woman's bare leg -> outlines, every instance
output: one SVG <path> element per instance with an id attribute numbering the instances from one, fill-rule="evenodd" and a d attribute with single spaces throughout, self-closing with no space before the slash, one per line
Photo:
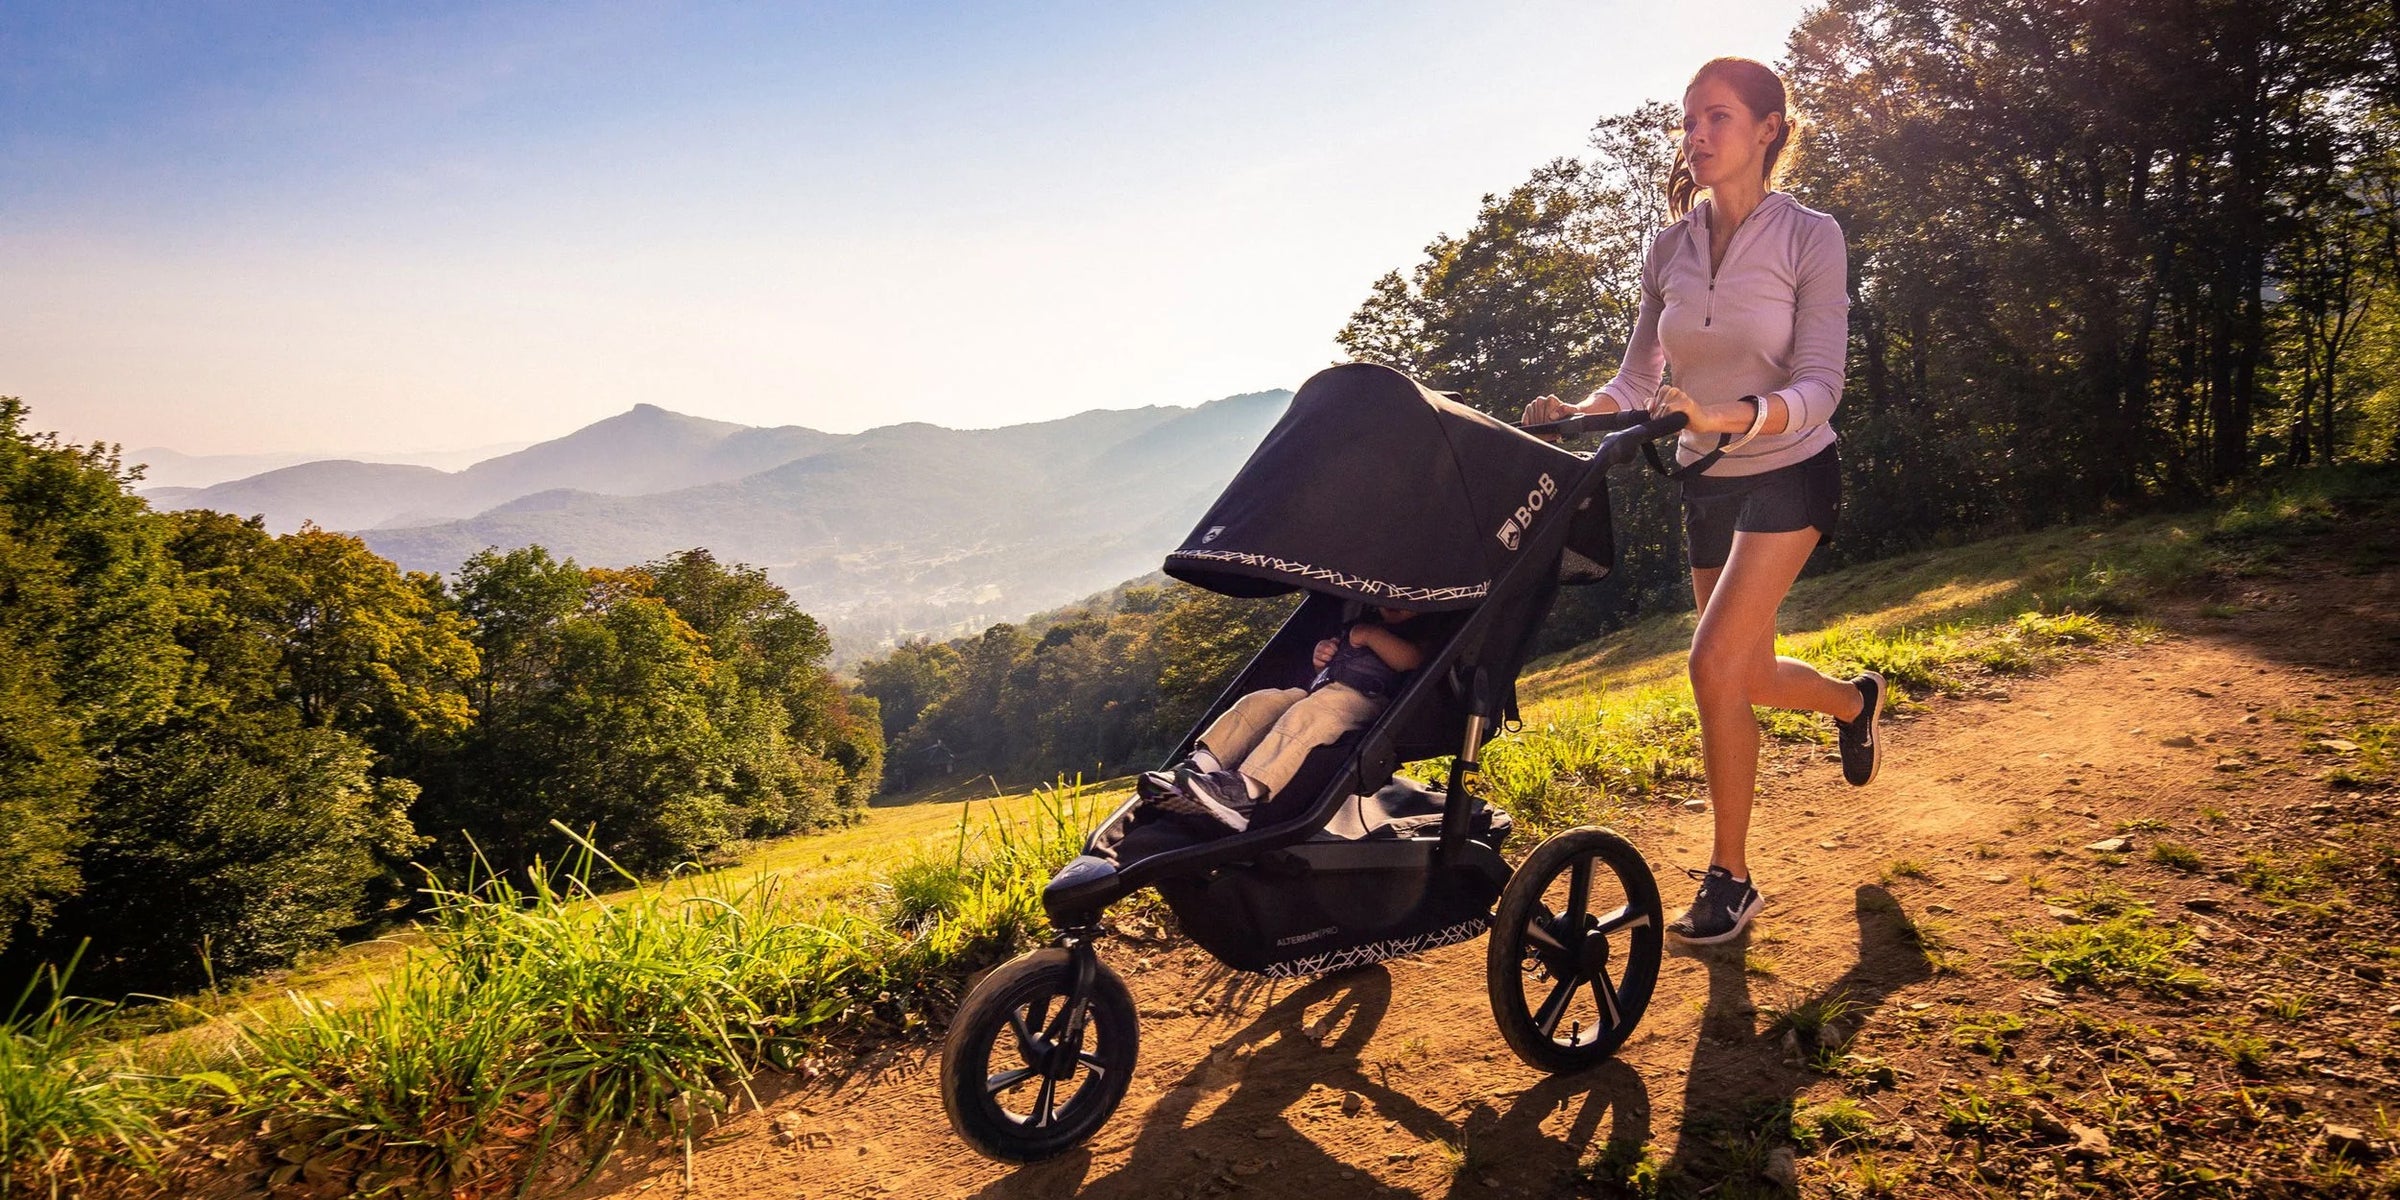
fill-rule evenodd
<path id="1" fill-rule="evenodd" d="M 1858 716 L 1864 700 L 1854 685 L 1825 676 L 1806 663 L 1773 655 L 1775 614 L 1820 536 L 1814 529 L 1778 533 L 1737 532 L 1725 567 L 1693 571 L 1695 597 L 1701 610 L 1688 667 L 1701 726 L 1703 756 L 1714 818 L 1713 863 L 1746 880 L 1746 837 L 1755 791 L 1760 740 L 1754 705 L 1813 710 L 1847 720 Z"/>

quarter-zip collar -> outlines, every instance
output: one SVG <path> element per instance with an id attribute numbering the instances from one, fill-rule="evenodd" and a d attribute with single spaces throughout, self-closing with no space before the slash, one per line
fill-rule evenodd
<path id="1" fill-rule="evenodd" d="M 1702 329 L 1713 329 L 1714 306 L 1717 278 L 1726 269 L 1734 265 L 1738 252 L 1750 238 L 1750 233 L 1762 220 L 1779 206 L 1795 203 L 1788 194 L 1770 191 L 1732 234 L 1722 262 L 1711 262 L 1710 251 L 1711 232 L 1708 221 L 1713 208 L 1713 198 L 1696 205 L 1683 219 L 1688 231 L 1687 243 L 1703 264 L 1709 264 L 1707 275 L 1707 294 L 1703 309 Z"/>
<path id="2" fill-rule="evenodd" d="M 1710 270 L 1712 276 L 1732 263 L 1735 251 L 1747 240 L 1746 234 L 1765 216 L 1781 207 L 1796 203 L 1788 193 L 1771 190 L 1734 233 L 1723 263 Z M 1684 216 L 1682 222 L 1686 227 L 1691 247 L 1702 256 L 1702 262 L 1708 262 L 1710 231 L 1708 225 L 1709 216 L 1713 209 L 1713 199 L 1704 199 Z"/>

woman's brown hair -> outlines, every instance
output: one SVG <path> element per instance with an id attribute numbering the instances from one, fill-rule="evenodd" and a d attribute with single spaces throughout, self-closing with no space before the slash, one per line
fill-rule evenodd
<path id="1" fill-rule="evenodd" d="M 1771 189 L 1780 159 L 1790 140 L 1792 132 L 1786 89 L 1778 76 L 1764 64 L 1747 58 L 1721 57 L 1705 62 L 1687 86 L 1687 91 L 1712 78 L 1725 83 L 1757 118 L 1773 112 L 1785 118 L 1777 135 L 1764 151 L 1764 179 Z M 1700 189 L 1688 164 L 1685 149 L 1679 140 L 1674 162 L 1665 185 L 1671 215 L 1679 220 L 1695 206 Z"/>

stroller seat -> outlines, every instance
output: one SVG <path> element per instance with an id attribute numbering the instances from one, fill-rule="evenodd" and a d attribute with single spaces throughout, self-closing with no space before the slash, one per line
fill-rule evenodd
<path id="1" fill-rule="evenodd" d="M 1323 830 L 1308 840 L 1313 842 L 1394 840 L 1439 834 L 1447 794 L 1428 784 L 1406 776 L 1394 776 L 1389 784 L 1371 795 L 1355 796 L 1342 805 Z M 1489 805 L 1483 805 L 1470 826 L 1470 837 L 1494 848 L 1501 847 L 1514 825 L 1507 813 Z"/>

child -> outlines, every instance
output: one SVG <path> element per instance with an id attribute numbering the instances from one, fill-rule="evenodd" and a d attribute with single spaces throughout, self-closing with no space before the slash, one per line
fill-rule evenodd
<path id="1" fill-rule="evenodd" d="M 1312 661 L 1319 671 L 1307 688 L 1264 689 L 1241 696 L 1203 733 L 1189 758 L 1172 771 L 1146 772 L 1136 787 L 1151 804 L 1166 811 L 1212 819 L 1237 832 L 1246 828 L 1255 805 L 1284 788 L 1311 751 L 1373 721 L 1397 692 L 1403 676 L 1421 666 L 1426 656 L 1421 641 L 1432 631 L 1408 627 L 1416 612 L 1383 606 L 1375 610 L 1378 620 L 1359 620 L 1345 625 L 1338 636 L 1318 642 Z"/>

